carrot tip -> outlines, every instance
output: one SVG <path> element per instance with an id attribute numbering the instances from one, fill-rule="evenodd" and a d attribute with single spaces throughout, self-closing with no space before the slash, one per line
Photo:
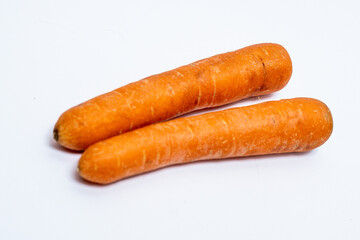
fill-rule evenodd
<path id="1" fill-rule="evenodd" d="M 58 130 L 56 127 L 53 131 L 53 136 L 56 141 L 58 141 L 59 137 Z"/>

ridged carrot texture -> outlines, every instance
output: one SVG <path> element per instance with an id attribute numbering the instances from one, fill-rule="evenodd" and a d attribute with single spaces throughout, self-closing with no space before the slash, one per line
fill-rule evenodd
<path id="1" fill-rule="evenodd" d="M 325 104 L 318 100 L 307 98 L 296 98 L 287 100 L 273 101 L 245 107 L 231 109 L 190 117 L 176 119 L 144 127 L 97 143 L 89 147 L 83 154 L 79 161 L 78 168 L 80 176 L 89 181 L 102 184 L 110 183 L 120 179 L 171 165 L 207 159 L 216 159 L 291 152 L 301 152 L 311 150 L 323 144 L 331 136 L 333 125 L 331 112 Z"/>
<path id="2" fill-rule="evenodd" d="M 54 129 L 54 138 L 63 146 L 75 150 L 82 150 L 96 142 L 128 131 L 199 109 L 213 107 L 233 102 L 247 97 L 268 94 L 283 88 L 290 78 L 292 71 L 292 62 L 287 52 L 282 46 L 275 44 L 258 44 L 235 51 L 218 55 L 166 72 L 148 77 L 92 99 L 70 109 L 61 115 Z"/>

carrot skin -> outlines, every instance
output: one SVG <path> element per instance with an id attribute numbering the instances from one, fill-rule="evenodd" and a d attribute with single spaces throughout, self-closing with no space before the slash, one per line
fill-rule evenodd
<path id="1" fill-rule="evenodd" d="M 323 144 L 332 134 L 333 122 L 331 113 L 327 106 L 319 100 L 308 98 L 295 98 L 283 100 L 267 102 L 245 107 L 229 109 L 190 117 L 180 118 L 144 127 L 97 143 L 85 150 L 78 163 L 78 168 L 80 176 L 89 181 L 101 184 L 107 184 L 128 177 L 171 165 L 209 159 L 217 159 L 292 152 L 302 152 L 311 150 Z"/>
<path id="2" fill-rule="evenodd" d="M 250 46 L 233 52 L 221 54 L 186 65 L 170 71 L 148 77 L 94 98 L 68 110 L 61 115 L 54 127 L 54 137 L 60 145 L 75 150 L 83 150 L 94 143 L 156 122 L 167 120 L 192 111 L 226 104 L 249 97 L 267 94 L 277 91 L 284 87 L 289 80 L 292 72 L 292 62 L 287 52 L 281 45 L 268 43 Z"/>

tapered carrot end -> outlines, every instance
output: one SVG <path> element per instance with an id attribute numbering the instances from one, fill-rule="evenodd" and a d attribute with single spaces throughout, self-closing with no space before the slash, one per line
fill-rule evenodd
<path id="1" fill-rule="evenodd" d="M 292 62 L 289 54 L 286 49 L 282 46 L 278 44 L 272 43 L 263 43 L 250 46 L 242 49 L 242 51 L 246 52 L 257 57 L 262 63 L 264 74 L 264 80 L 258 91 L 254 92 L 253 96 L 258 96 L 271 93 L 278 91 L 286 86 L 290 79 L 292 74 Z"/>
<path id="2" fill-rule="evenodd" d="M 78 151 L 82 151 L 87 148 L 90 144 L 84 141 L 83 138 L 83 134 L 79 136 L 78 132 L 81 131 L 81 127 L 76 118 L 72 119 L 74 116 L 73 114 L 69 114 L 69 111 L 66 111 L 66 112 L 62 114 L 56 123 L 53 130 L 53 137 L 56 142 L 63 147 L 68 149 L 71 150 Z M 78 137 L 73 137 L 74 135 Z"/>
<path id="3" fill-rule="evenodd" d="M 117 181 L 113 179 L 109 180 L 107 178 L 107 172 L 102 170 L 100 165 L 99 167 L 94 160 L 93 162 L 93 159 L 88 159 L 88 157 L 84 154 L 83 154 L 78 163 L 77 170 L 78 173 L 81 178 L 89 182 L 98 184 L 102 185 L 104 184 L 108 184 L 115 181 Z"/>
<path id="4" fill-rule="evenodd" d="M 80 158 L 78 163 L 77 170 L 80 177 L 87 181 L 94 183 L 101 184 L 105 184 L 109 182 L 105 180 L 107 175 L 102 166 L 98 163 L 99 159 L 99 154 L 97 154 L 98 148 L 99 143 L 91 146 L 86 150 L 84 152 Z M 101 159 L 103 159 L 106 154 L 102 154 Z M 108 171 L 109 175 L 112 171 Z"/>

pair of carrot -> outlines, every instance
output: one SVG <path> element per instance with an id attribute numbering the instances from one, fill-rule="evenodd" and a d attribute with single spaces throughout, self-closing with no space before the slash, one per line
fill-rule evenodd
<path id="1" fill-rule="evenodd" d="M 333 123 L 330 111 L 324 103 L 310 98 L 299 98 L 267 102 L 246 107 L 237 108 L 161 122 L 195 110 L 219 106 L 253 96 L 268 94 L 282 89 L 290 79 L 292 71 L 292 62 L 287 52 L 282 46 L 275 44 L 258 44 L 235 51 L 218 55 L 166 72 L 143 79 L 94 98 L 70 109 L 61 115 L 54 129 L 54 137 L 62 146 L 75 150 L 82 150 L 86 149 L 79 161 L 78 167 L 80 176 L 89 181 L 104 184 L 110 183 L 123 178 L 171 165 L 201 160 L 290 152 L 301 152 L 313 149 L 323 144 L 331 135 Z"/>

